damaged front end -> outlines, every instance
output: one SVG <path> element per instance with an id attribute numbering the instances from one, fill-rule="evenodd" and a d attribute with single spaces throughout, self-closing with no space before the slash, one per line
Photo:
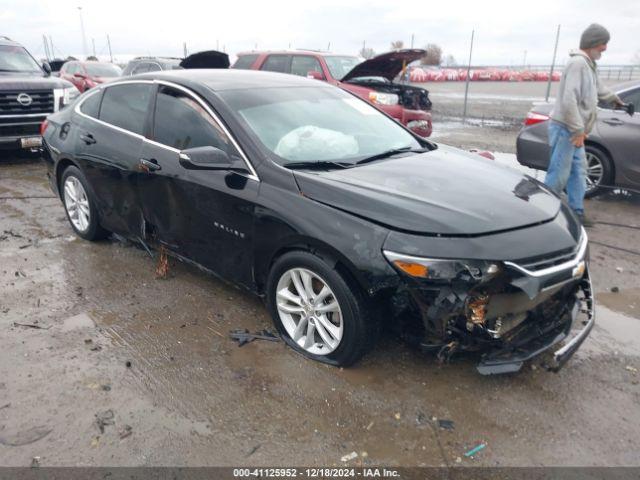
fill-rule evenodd
<path id="1" fill-rule="evenodd" d="M 477 369 L 482 374 L 495 374 L 519 371 L 524 362 L 548 350 L 571 335 L 573 329 L 579 330 L 565 346 L 556 351 L 547 366 L 552 372 L 560 369 L 585 340 L 594 324 L 594 304 L 588 268 L 587 236 L 583 229 L 581 239 L 574 248 L 526 259 L 496 262 L 475 260 L 432 259 L 405 255 L 385 250 L 385 256 L 401 275 L 403 286 L 396 291 L 392 299 L 393 315 L 399 319 L 403 335 L 428 350 L 436 352 L 440 361 L 446 361 L 457 351 L 478 352 L 481 356 Z"/>

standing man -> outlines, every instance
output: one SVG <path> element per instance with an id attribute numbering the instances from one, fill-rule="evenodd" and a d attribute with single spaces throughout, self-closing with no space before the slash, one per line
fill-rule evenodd
<path id="1" fill-rule="evenodd" d="M 584 226 L 593 226 L 592 222 L 585 218 L 583 202 L 586 188 L 586 171 L 585 140 L 595 124 L 598 101 L 613 102 L 618 105 L 625 105 L 618 97 L 601 83 L 598 77 L 595 63 L 606 49 L 611 36 L 605 27 L 593 23 L 581 35 L 579 50 L 572 51 L 562 76 L 549 124 L 549 142 L 551 149 L 551 158 L 544 183 L 559 194 L 566 189 L 570 206 L 579 217 Z"/>

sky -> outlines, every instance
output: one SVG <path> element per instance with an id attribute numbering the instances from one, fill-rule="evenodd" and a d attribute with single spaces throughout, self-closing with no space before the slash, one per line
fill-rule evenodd
<path id="1" fill-rule="evenodd" d="M 0 4 L 0 33 L 20 42 L 38 58 L 44 57 L 43 35 L 50 37 L 57 57 L 84 55 L 79 6 L 82 7 L 87 54 L 92 54 L 94 39 L 96 52 L 101 59 L 108 59 L 107 33 L 116 60 L 123 61 L 137 55 L 182 56 L 184 42 L 189 52 L 211 49 L 223 49 L 233 57 L 238 52 L 256 49 L 311 48 L 356 55 L 365 43 L 377 53 L 388 51 L 392 41 L 402 40 L 409 48 L 413 34 L 415 48 L 421 48 L 430 43 L 437 43 L 461 65 L 468 61 L 471 32 L 475 30 L 473 65 L 547 65 L 551 63 L 557 26 L 561 25 L 558 59 L 560 65 L 566 60 L 569 50 L 578 46 L 581 32 L 591 23 L 596 21 L 609 28 L 612 38 L 600 64 L 629 64 L 640 55 L 640 4 L 637 0 L 538 0 L 534 2 L 486 0 L 467 1 L 453 0 L 420 1 L 338 0 L 295 0 L 205 2 L 190 0 L 163 2 L 143 0 L 3 0 Z"/>

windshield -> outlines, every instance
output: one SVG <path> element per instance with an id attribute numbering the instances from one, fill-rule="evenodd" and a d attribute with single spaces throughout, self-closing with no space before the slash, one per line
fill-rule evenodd
<path id="1" fill-rule="evenodd" d="M 38 73 L 43 73 L 42 69 L 23 47 L 17 46 L 5 45 L 0 47 L 0 71 Z"/>
<path id="2" fill-rule="evenodd" d="M 111 64 L 89 63 L 85 63 L 84 67 L 88 74 L 93 77 L 116 77 L 121 76 L 122 72 L 120 68 L 116 66 Z"/>
<path id="3" fill-rule="evenodd" d="M 369 104 L 338 88 L 314 87 L 247 89 L 223 91 L 220 95 L 266 148 L 274 154 L 274 160 L 285 167 L 289 163 L 338 162 L 352 164 L 369 157 L 400 148 L 417 149 L 423 148 L 415 138 L 395 121 L 385 116 Z"/>
<path id="4" fill-rule="evenodd" d="M 357 57 L 347 56 L 325 56 L 324 58 L 328 68 L 333 78 L 340 80 L 350 71 L 357 65 L 363 61 L 363 60 Z"/>

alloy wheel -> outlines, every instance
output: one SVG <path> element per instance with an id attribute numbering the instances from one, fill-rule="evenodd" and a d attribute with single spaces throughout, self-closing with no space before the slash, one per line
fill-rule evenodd
<path id="1" fill-rule="evenodd" d="M 586 174 L 587 192 L 591 192 L 596 190 L 601 184 L 603 179 L 604 173 L 604 166 L 600 158 L 596 155 L 590 152 L 586 152 L 587 171 Z"/>
<path id="2" fill-rule="evenodd" d="M 70 176 L 65 180 L 64 187 L 64 202 L 69 218 L 76 229 L 81 232 L 85 232 L 89 228 L 91 217 L 88 197 L 86 192 L 80 181 L 75 176 Z"/>
<path id="3" fill-rule="evenodd" d="M 323 279 L 312 271 L 302 268 L 294 268 L 287 271 L 280 277 L 276 291 L 276 303 L 280 319 L 289 336 L 304 350 L 314 355 L 327 355 L 336 349 L 342 340 L 344 327 L 341 309 L 337 299 L 333 291 Z"/>

